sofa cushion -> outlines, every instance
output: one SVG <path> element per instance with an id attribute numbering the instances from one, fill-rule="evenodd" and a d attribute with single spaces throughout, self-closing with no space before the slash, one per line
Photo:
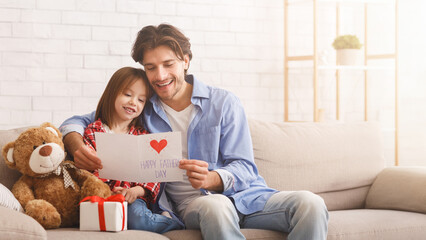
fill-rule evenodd
<path id="1" fill-rule="evenodd" d="M 160 234 L 152 232 L 137 230 L 128 230 L 117 232 L 112 232 L 90 231 L 81 231 L 77 228 L 61 228 L 57 229 L 48 230 L 47 233 L 48 239 L 69 240 L 74 240 L 78 239 L 91 240 L 107 239 L 128 240 L 168 240 L 169 238 Z"/>
<path id="2" fill-rule="evenodd" d="M 47 239 L 46 231 L 37 221 L 27 215 L 11 209 L 4 207 L 0 206 L 0 216 L 8 216 L 6 217 L 0 217 L 0 233 L 1 239 L 19 239 L 32 240 Z"/>
<path id="3" fill-rule="evenodd" d="M 371 185 L 376 176 L 384 167 L 385 163 L 381 132 L 377 123 L 370 122 L 348 123 L 301 123 L 267 122 L 250 119 L 249 123 L 252 137 L 255 160 L 261 174 L 265 179 L 268 185 L 279 190 L 307 190 L 317 193 L 337 191 L 362 187 Z"/>
<path id="4" fill-rule="evenodd" d="M 370 187 L 366 186 L 367 187 L 363 187 L 345 190 L 329 192 L 318 193 L 324 200 L 329 211 L 339 210 L 352 209 L 360 209 L 365 207 L 365 200 Z"/>
<path id="5" fill-rule="evenodd" d="M 426 214 L 389 210 L 357 209 L 359 210 L 329 211 L 329 224 L 327 240 L 364 240 L 383 239 L 387 240 L 416 239 L 425 239 L 426 233 Z"/>
<path id="6" fill-rule="evenodd" d="M 8 188 L 11 189 L 14 183 L 18 180 L 21 175 L 18 171 L 11 169 L 5 164 L 5 160 L 3 158 L 1 153 L 0 155 L 0 183 L 1 183 Z M 4 145 L 5 145 L 10 142 L 15 141 L 21 133 L 27 129 L 29 127 L 22 127 L 24 128 L 19 128 L 7 130 L 0 130 L 0 150 L 2 151 Z"/>
<path id="7" fill-rule="evenodd" d="M 390 167 L 383 170 L 377 177 L 370 189 L 366 201 L 366 208 L 379 209 L 390 209 L 426 213 L 426 167 Z"/>

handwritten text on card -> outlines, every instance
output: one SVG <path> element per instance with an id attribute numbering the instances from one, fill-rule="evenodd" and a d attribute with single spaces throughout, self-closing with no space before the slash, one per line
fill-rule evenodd
<path id="1" fill-rule="evenodd" d="M 136 182 L 162 182 L 179 181 L 183 180 L 184 170 L 179 169 L 179 162 L 182 157 L 182 149 L 180 132 L 170 132 L 166 133 L 162 133 L 142 135 L 137 136 L 122 134 L 100 133 L 95 133 L 97 145 L 97 151 L 98 157 L 102 160 L 103 168 L 99 170 L 100 177 L 108 179 L 129 181 Z"/>

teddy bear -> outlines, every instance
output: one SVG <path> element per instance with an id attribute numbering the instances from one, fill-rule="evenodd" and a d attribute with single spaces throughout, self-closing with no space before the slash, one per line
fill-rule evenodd
<path id="1" fill-rule="evenodd" d="M 65 161 L 66 154 L 62 140 L 62 136 L 58 129 L 50 123 L 46 122 L 38 127 L 30 128 L 20 134 L 16 140 L 5 145 L 1 151 L 6 163 L 10 168 L 18 170 L 22 175 L 12 188 L 12 192 L 25 210 L 25 213 L 39 222 L 45 229 L 49 229 L 61 227 L 73 227 L 78 226 L 79 218 L 79 202 L 84 198 L 88 196 L 98 196 L 104 198 L 109 197 L 111 193 L 110 187 L 88 171 L 82 169 L 78 169 L 74 166 L 72 161 Z"/>

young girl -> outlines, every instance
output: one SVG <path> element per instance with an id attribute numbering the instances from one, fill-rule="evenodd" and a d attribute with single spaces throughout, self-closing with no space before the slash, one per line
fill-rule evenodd
<path id="1" fill-rule="evenodd" d="M 91 148 L 96 151 L 95 132 L 122 133 L 136 135 L 147 134 L 142 122 L 141 114 L 147 101 L 152 94 L 144 70 L 130 67 L 124 67 L 115 72 L 108 83 L 98 104 L 95 117 L 96 121 L 89 125 L 85 130 L 83 140 Z M 129 204 L 128 209 L 128 228 L 163 233 L 172 230 L 183 228 L 178 221 L 164 215 L 154 214 L 148 207 L 154 204 L 160 189 L 160 183 L 141 183 L 104 179 L 100 178 L 109 185 L 114 194 L 122 193 Z M 94 171 L 94 174 L 99 177 L 98 171 Z"/>

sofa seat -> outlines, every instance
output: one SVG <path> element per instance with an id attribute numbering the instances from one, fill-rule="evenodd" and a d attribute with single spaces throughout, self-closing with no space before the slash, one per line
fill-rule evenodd
<path id="1" fill-rule="evenodd" d="M 77 228 L 61 228 L 57 229 L 47 230 L 47 239 L 73 240 L 90 240 L 103 239 L 107 240 L 109 239 L 132 240 L 140 239 L 147 240 L 168 240 L 169 238 L 160 234 L 145 231 L 133 230 L 129 230 L 118 232 L 110 232 L 88 231 L 81 231 Z"/>
<path id="2" fill-rule="evenodd" d="M 407 212 L 403 211 L 368 209 L 356 209 L 352 210 L 329 211 L 329 230 L 327 240 L 351 240 L 374 239 L 392 240 L 390 239 L 419 240 L 426 239 L 426 215 L 422 213 Z"/>

